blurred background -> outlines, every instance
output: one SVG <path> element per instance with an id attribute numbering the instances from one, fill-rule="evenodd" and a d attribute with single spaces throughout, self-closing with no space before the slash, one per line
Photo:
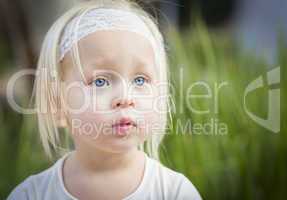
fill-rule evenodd
<path id="1" fill-rule="evenodd" d="M 286 92 L 286 74 L 287 0 L 176 0 L 144 1 L 137 1 L 150 13 L 159 20 L 160 27 L 166 38 L 166 47 L 169 59 L 171 80 L 173 87 L 171 94 L 174 105 L 168 131 L 161 147 L 161 161 L 169 167 L 185 174 L 198 189 L 204 199 L 287 199 L 287 137 L 285 96 Z M 30 175 L 37 173 L 48 167 L 54 162 L 46 158 L 40 143 L 35 115 L 22 115 L 13 110 L 7 100 L 6 86 L 11 76 L 21 69 L 35 69 L 38 55 L 45 34 L 53 22 L 65 11 L 77 2 L 69 0 L 12 0 L 0 0 L 0 199 L 5 199 L 14 187 Z M 27 107 L 32 89 L 33 77 L 27 77 L 18 81 L 13 94 L 18 104 Z"/>

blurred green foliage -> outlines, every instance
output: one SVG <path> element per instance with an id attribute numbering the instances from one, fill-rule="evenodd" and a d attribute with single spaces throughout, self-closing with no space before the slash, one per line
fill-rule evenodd
<path id="1" fill-rule="evenodd" d="M 286 125 L 284 121 L 286 113 L 286 104 L 281 100 L 281 129 L 280 133 L 274 133 L 260 126 L 250 119 L 244 109 L 244 92 L 249 83 L 262 75 L 266 82 L 266 73 L 271 69 L 281 66 L 281 99 L 286 92 L 286 79 L 282 78 L 286 76 L 286 47 L 282 46 L 283 42 L 279 39 L 279 49 L 278 62 L 271 66 L 266 64 L 264 57 L 260 58 L 252 56 L 252 52 L 245 52 L 237 47 L 236 43 L 226 35 L 218 34 L 212 34 L 204 27 L 199 22 L 193 31 L 187 31 L 181 34 L 174 31 L 169 34 L 169 40 L 171 44 L 170 53 L 172 85 L 175 86 L 173 97 L 176 106 L 176 110 L 173 115 L 171 130 L 165 139 L 162 151 L 162 158 L 168 166 L 181 172 L 188 176 L 198 189 L 204 199 L 286 199 L 287 177 L 287 144 Z M 257 89 L 246 97 L 246 103 L 249 110 L 262 118 L 267 119 L 268 99 L 268 91 L 269 87 L 266 83 L 265 86 Z M 210 110 L 205 114 L 200 114 L 191 110 L 185 97 L 190 86 L 198 82 L 205 82 L 211 90 L 213 99 L 205 98 L 191 98 L 192 108 L 198 110 Z M 210 124 L 212 119 L 225 124 L 228 129 L 227 134 L 220 134 L 210 131 L 193 132 L 179 127 L 179 121 L 185 125 L 190 121 L 194 124 Z M 193 87 L 192 94 L 207 94 L 207 90 L 199 87 Z M 227 82 L 218 92 L 218 103 L 215 99 L 217 85 Z M 183 85 L 183 99 L 180 85 L 181 81 Z M 179 77 L 180 71 L 184 72 L 183 78 Z M 180 110 L 182 103 L 184 110 Z M 218 105 L 218 111 L 214 107 Z"/>
<path id="2" fill-rule="evenodd" d="M 168 34 L 171 82 L 172 88 L 172 97 L 175 107 L 173 111 L 168 130 L 161 149 L 161 158 L 164 164 L 173 169 L 183 173 L 190 179 L 197 188 L 204 199 L 285 199 L 287 195 L 287 129 L 284 121 L 287 110 L 283 100 L 281 102 L 281 133 L 273 133 L 257 124 L 249 118 L 243 108 L 243 96 L 246 86 L 253 80 L 262 75 L 266 78 L 266 72 L 272 68 L 281 66 L 281 98 L 284 99 L 286 80 L 282 78 L 286 76 L 286 47 L 279 45 L 278 64 L 269 67 L 264 60 L 253 57 L 251 52 L 247 53 L 237 48 L 235 42 L 223 34 L 210 34 L 204 26 L 198 24 L 194 29 L 183 33 L 172 31 Z M 50 166 L 51 162 L 45 157 L 40 143 L 35 116 L 22 116 L 11 111 L 6 103 L 2 103 L 0 107 L 0 164 L 0 199 L 6 198 L 13 188 L 29 175 L 37 173 Z M 263 118 L 267 118 L 268 99 L 267 94 L 269 88 L 266 86 L 257 90 L 255 95 L 250 95 L 247 100 L 249 109 Z M 213 131 L 196 133 L 179 128 L 179 121 L 183 126 L 190 122 L 192 125 L 210 123 L 216 119 L 218 124 L 223 123 L 227 126 L 227 132 L 223 134 L 217 134 Z M 199 81 L 204 82 L 211 88 L 212 98 L 193 98 L 187 103 L 185 96 L 190 85 Z M 228 83 L 219 90 L 217 104 L 214 100 L 216 85 L 224 82 Z M 206 88 L 194 87 L 193 93 L 200 94 L 206 94 Z M 190 110 L 190 105 L 196 110 L 210 110 L 204 114 L 195 113 Z"/>

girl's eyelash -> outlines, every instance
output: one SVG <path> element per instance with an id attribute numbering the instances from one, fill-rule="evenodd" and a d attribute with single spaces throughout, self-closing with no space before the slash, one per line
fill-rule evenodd
<path id="1" fill-rule="evenodd" d="M 144 75 L 139 75 L 135 77 L 132 82 L 137 86 L 135 87 L 141 87 L 145 85 L 150 83 L 150 79 Z"/>
<path id="2" fill-rule="evenodd" d="M 151 81 L 149 77 L 143 74 L 138 74 L 140 75 L 136 75 L 134 79 L 139 78 L 137 77 L 142 77 L 148 82 L 150 82 Z"/>
<path id="3" fill-rule="evenodd" d="M 110 77 L 103 75 L 97 75 L 91 78 L 91 82 L 95 81 L 97 79 L 102 78 L 106 80 L 109 80 L 110 78 Z"/>
<path id="4" fill-rule="evenodd" d="M 109 83 L 110 86 L 110 83 L 109 78 L 106 77 L 101 75 L 102 76 L 98 76 L 92 79 L 91 78 L 90 85 L 94 83 L 97 79 L 103 79 Z M 143 77 L 147 83 L 150 83 L 151 81 L 151 79 L 147 76 L 143 74 L 138 74 L 137 76 L 136 74 L 132 81 L 134 81 L 136 78 Z"/>
<path id="5" fill-rule="evenodd" d="M 107 83 L 107 85 L 110 85 L 109 79 L 107 77 L 103 76 L 98 76 L 93 79 L 92 80 L 90 84 L 91 84 L 91 85 L 96 83 L 94 82 L 100 79 L 105 80 Z M 100 85 L 100 87 L 101 87 L 101 86 Z"/>

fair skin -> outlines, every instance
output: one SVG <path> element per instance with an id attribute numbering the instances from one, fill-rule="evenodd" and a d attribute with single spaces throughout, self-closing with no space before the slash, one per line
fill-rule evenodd
<path id="1" fill-rule="evenodd" d="M 144 153 L 138 150 L 137 146 L 145 141 L 152 132 L 150 124 L 159 123 L 159 114 L 154 110 L 153 105 L 154 100 L 159 97 L 159 92 L 156 86 L 158 80 L 152 47 L 146 38 L 138 34 L 126 31 L 96 31 L 78 42 L 84 80 L 78 68 L 73 63 L 70 53 L 66 54 L 61 64 L 64 74 L 63 78 L 66 85 L 70 85 L 74 83 L 80 83 L 75 87 L 64 92 L 66 126 L 70 130 L 76 149 L 66 160 L 63 169 L 63 176 L 64 184 L 69 193 L 79 199 L 106 199 L 121 199 L 134 192 L 142 180 L 145 164 Z M 113 124 L 125 116 L 135 122 L 135 125 L 120 133 L 113 129 Z M 79 108 L 87 102 L 87 107 L 76 113 L 71 110 Z"/>

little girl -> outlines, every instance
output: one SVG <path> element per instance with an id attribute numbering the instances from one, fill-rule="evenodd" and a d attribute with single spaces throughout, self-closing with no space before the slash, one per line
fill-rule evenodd
<path id="1" fill-rule="evenodd" d="M 116 200 L 120 199 L 129 200 L 184 200 L 201 199 L 200 195 L 190 181 L 182 174 L 174 171 L 164 166 L 159 162 L 158 147 L 164 135 L 168 108 L 168 87 L 166 55 L 162 36 L 152 18 L 137 5 L 126 0 L 103 0 L 80 4 L 73 8 L 57 20 L 46 35 L 40 55 L 35 82 L 35 92 L 38 121 L 42 143 L 47 154 L 51 156 L 51 150 L 61 151 L 61 140 L 63 132 L 59 131 L 59 128 L 67 130 L 73 141 L 74 150 L 66 153 L 52 166 L 41 173 L 29 176 L 26 180 L 15 188 L 7 200 L 66 200 L 70 199 L 93 200 Z"/>

